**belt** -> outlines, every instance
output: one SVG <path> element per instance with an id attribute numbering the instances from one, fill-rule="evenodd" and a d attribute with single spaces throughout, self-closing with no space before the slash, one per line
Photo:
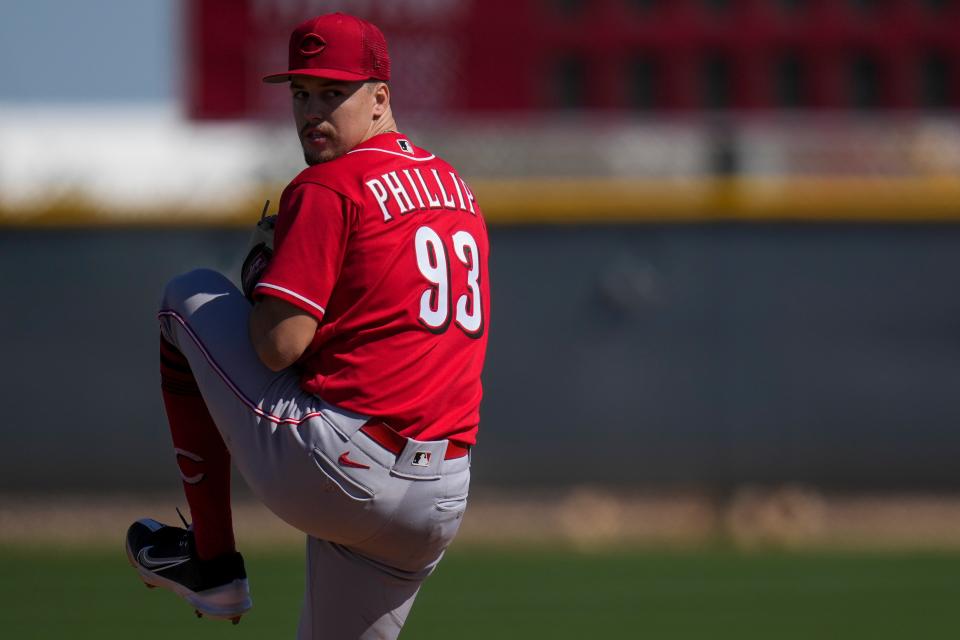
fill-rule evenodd
<path id="1" fill-rule="evenodd" d="M 382 422 L 368 422 L 359 429 L 362 432 L 386 449 L 397 455 L 401 453 L 409 440 Z M 466 456 L 470 447 L 448 440 L 445 458 L 447 460 L 459 458 Z"/>

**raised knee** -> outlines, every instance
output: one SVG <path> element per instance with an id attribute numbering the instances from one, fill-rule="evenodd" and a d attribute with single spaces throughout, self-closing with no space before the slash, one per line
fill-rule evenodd
<path id="1" fill-rule="evenodd" d="M 167 282 L 164 288 L 160 304 L 160 310 L 178 309 L 189 298 L 199 293 L 213 293 L 225 291 L 233 286 L 227 278 L 219 272 L 208 268 L 197 268 L 177 276 Z"/>

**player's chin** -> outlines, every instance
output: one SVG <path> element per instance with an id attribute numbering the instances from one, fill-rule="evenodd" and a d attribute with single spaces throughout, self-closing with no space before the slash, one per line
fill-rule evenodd
<path id="1" fill-rule="evenodd" d="M 320 151 L 309 149 L 304 149 L 304 158 L 307 165 L 311 166 L 324 163 L 334 159 L 339 155 L 332 150 L 326 150 Z"/>

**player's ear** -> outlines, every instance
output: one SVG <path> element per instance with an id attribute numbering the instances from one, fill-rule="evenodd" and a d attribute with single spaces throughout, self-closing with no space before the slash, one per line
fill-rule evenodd
<path id="1" fill-rule="evenodd" d="M 383 82 L 379 82 L 374 85 L 372 89 L 374 100 L 374 105 L 373 114 L 375 119 L 380 117 L 386 113 L 390 104 L 390 92 L 388 84 Z"/>

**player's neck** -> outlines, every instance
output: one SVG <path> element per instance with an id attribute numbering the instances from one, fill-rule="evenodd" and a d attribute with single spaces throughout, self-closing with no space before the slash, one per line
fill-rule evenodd
<path id="1" fill-rule="evenodd" d="M 396 133 L 398 130 L 395 120 L 393 117 L 392 113 L 388 112 L 374 122 L 372 124 L 364 141 L 379 135 L 386 133 Z"/>

